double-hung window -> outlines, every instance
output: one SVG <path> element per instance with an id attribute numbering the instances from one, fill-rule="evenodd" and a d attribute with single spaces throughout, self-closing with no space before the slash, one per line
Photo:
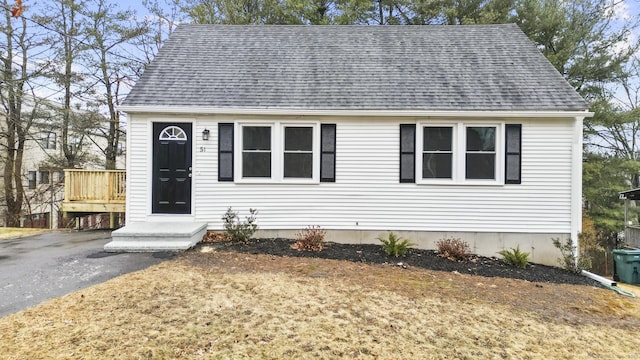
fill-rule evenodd
<path id="1" fill-rule="evenodd" d="M 284 143 L 283 176 L 285 179 L 290 178 L 313 179 L 313 141 L 314 127 L 290 126 L 283 127 L 284 135 Z"/>
<path id="2" fill-rule="evenodd" d="M 287 182 L 314 183 L 320 181 L 320 125 L 316 123 L 291 123 L 287 122 L 255 123 L 248 122 L 236 124 L 236 131 L 238 135 L 236 139 L 237 149 L 242 155 L 235 158 L 235 168 L 240 169 L 234 176 L 236 182 Z M 229 181 L 229 177 L 219 179 L 223 181 Z M 223 124 L 223 129 L 231 125 Z"/>
<path id="3" fill-rule="evenodd" d="M 453 179 L 453 152 L 454 140 L 453 135 L 454 131 L 452 126 L 424 126 L 423 131 L 422 160 L 422 179 Z"/>
<path id="4" fill-rule="evenodd" d="M 498 178 L 496 163 L 497 159 L 496 151 L 497 147 L 496 140 L 497 126 L 465 126 L 465 133 L 466 146 L 465 151 L 465 180 L 497 180 Z"/>
<path id="5" fill-rule="evenodd" d="M 520 153 L 519 146 L 511 145 L 519 150 L 505 153 L 505 141 L 520 142 L 520 126 L 497 123 L 459 122 L 426 123 L 419 123 L 414 127 L 409 124 L 402 124 L 400 129 L 401 133 L 401 160 L 405 153 L 410 153 L 411 149 L 407 149 L 411 131 L 415 129 L 416 138 L 415 143 L 415 182 L 423 184 L 471 184 L 500 185 L 505 183 L 517 183 L 512 181 L 510 173 L 517 173 L 519 182 L 519 163 Z M 401 163 L 400 176 L 400 182 L 414 182 L 406 171 L 411 167 L 405 163 Z M 505 165 L 509 168 L 509 172 L 505 174 Z M 508 139 L 507 134 L 505 128 L 509 130 Z M 510 156 L 505 160 L 506 155 Z"/>
<path id="6" fill-rule="evenodd" d="M 242 178 L 271 178 L 272 170 L 272 126 L 242 126 Z"/>

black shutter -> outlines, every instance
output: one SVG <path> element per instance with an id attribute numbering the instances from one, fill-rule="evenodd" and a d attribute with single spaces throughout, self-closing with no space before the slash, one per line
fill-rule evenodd
<path id="1" fill-rule="evenodd" d="M 505 184 L 521 184 L 521 152 L 522 140 L 521 142 L 522 130 L 520 124 L 506 124 L 505 147 Z"/>
<path id="2" fill-rule="evenodd" d="M 218 181 L 234 181 L 234 157 L 233 153 L 234 143 L 234 123 L 219 123 L 218 128 Z"/>
<path id="3" fill-rule="evenodd" d="M 335 182 L 335 172 L 336 150 L 336 124 L 321 124 L 321 139 L 320 174 L 320 182 Z"/>
<path id="4" fill-rule="evenodd" d="M 416 124 L 400 124 L 400 183 L 415 183 L 415 173 L 416 131 Z"/>

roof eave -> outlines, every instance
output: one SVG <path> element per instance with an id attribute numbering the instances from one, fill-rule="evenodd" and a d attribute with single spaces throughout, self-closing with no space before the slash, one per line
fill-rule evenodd
<path id="1" fill-rule="evenodd" d="M 270 115 L 293 116 L 356 116 L 379 117 L 453 117 L 457 116 L 487 118 L 494 117 L 515 117 L 538 118 L 573 117 L 592 117 L 594 113 L 586 110 L 543 110 L 539 111 L 523 110 L 441 110 L 372 110 L 321 109 L 261 108 L 224 108 L 202 107 L 164 106 L 135 106 L 121 105 L 118 110 L 131 114 L 135 113 L 176 114 L 192 114 L 196 115 L 213 114 L 238 115 Z"/>

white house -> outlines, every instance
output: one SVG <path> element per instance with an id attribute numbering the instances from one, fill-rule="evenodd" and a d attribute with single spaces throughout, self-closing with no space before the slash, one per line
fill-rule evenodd
<path id="1" fill-rule="evenodd" d="M 459 238 L 468 242 L 475 253 L 492 256 L 501 249 L 518 246 L 531 254 L 532 262 L 554 264 L 558 256 L 551 239 L 555 237 L 576 239 L 581 229 L 581 187 L 582 121 L 588 116 L 587 105 L 515 24 L 480 26 L 244 26 L 180 25 L 128 96 L 120 110 L 128 112 L 127 151 L 127 226 L 115 232 L 107 250 L 142 250 L 191 247 L 206 229 L 222 230 L 222 216 L 229 206 L 245 215 L 250 207 L 258 209 L 259 236 L 290 236 L 309 225 L 318 225 L 328 231 L 327 241 L 378 244 L 377 237 L 391 229 L 423 248 L 435 248 L 435 242 L 444 238 Z M 157 237 L 163 230 L 190 232 L 181 243 Z M 136 238 L 150 225 L 154 234 Z"/>

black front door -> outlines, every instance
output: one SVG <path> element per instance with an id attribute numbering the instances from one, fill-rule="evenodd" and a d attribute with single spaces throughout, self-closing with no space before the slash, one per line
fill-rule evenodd
<path id="1" fill-rule="evenodd" d="M 192 125 L 188 123 L 153 123 L 153 167 L 152 200 L 152 213 L 158 213 L 191 214 L 191 162 L 192 154 L 191 143 Z"/>

